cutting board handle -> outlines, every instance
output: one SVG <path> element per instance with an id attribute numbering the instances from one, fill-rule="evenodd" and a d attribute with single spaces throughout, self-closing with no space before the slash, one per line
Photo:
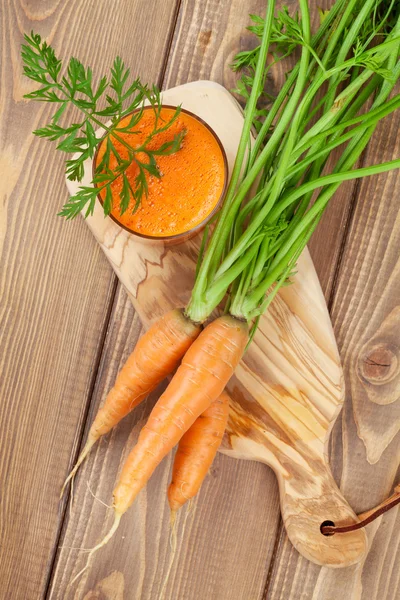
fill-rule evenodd
<path id="1" fill-rule="evenodd" d="M 308 464 L 314 470 L 307 475 L 302 467 L 286 477 L 279 475 L 282 515 L 289 538 L 298 551 L 304 556 L 315 563 L 332 567 L 338 567 L 349 566 L 360 561 L 366 553 L 367 547 L 367 538 L 364 530 L 352 531 L 342 535 L 334 535 L 326 536 L 321 533 L 321 525 L 327 521 L 332 523 L 351 524 L 359 521 L 357 516 L 346 501 L 335 482 L 327 464 L 319 461 L 312 465 L 308 460 Z"/>

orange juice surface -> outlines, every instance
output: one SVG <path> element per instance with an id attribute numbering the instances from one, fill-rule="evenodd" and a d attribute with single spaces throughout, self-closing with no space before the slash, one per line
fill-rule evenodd
<path id="1" fill-rule="evenodd" d="M 133 214 L 134 203 L 132 199 L 128 210 L 121 215 L 119 209 L 122 178 L 118 178 L 112 185 L 113 206 L 112 214 L 121 224 L 134 231 L 147 236 L 164 237 L 184 233 L 201 224 L 217 205 L 223 191 L 226 176 L 223 152 L 214 136 L 207 127 L 189 114 L 181 112 L 176 121 L 165 131 L 157 134 L 147 146 L 151 149 L 158 148 L 184 129 L 186 130 L 181 149 L 171 156 L 155 156 L 161 175 L 161 179 L 146 173 L 148 185 L 148 196 L 143 195 L 139 209 Z M 155 117 L 153 109 L 145 109 L 139 123 L 132 130 L 136 133 L 118 133 L 132 148 L 139 147 L 153 130 Z M 126 173 L 133 190 L 136 188 L 135 179 L 138 173 L 138 167 L 133 160 Z M 162 108 L 158 128 L 171 119 L 175 112 L 174 108 Z M 121 156 L 127 158 L 128 152 L 124 145 L 113 137 L 112 141 Z M 105 140 L 100 145 L 96 165 L 100 162 L 105 150 Z M 111 154 L 109 165 L 112 171 L 117 165 L 116 158 Z M 120 128 L 130 123 L 130 115 L 120 121 Z M 141 162 L 148 162 L 147 156 L 140 152 L 137 156 Z M 104 201 L 105 190 L 101 193 Z"/>

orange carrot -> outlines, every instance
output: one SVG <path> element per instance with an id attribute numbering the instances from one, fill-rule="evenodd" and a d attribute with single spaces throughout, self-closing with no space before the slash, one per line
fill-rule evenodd
<path id="1" fill-rule="evenodd" d="M 228 419 L 230 398 L 228 394 L 224 391 L 196 420 L 180 440 L 174 460 L 172 478 L 168 491 L 168 499 L 171 512 L 171 521 L 170 544 L 171 550 L 170 561 L 160 594 L 160 598 L 163 598 L 175 558 L 177 547 L 177 523 L 176 518 L 178 510 L 189 500 L 197 494 L 203 482 L 221 444 Z M 187 519 L 190 513 L 190 507 L 186 514 L 182 529 L 182 536 L 185 530 Z"/>
<path id="2" fill-rule="evenodd" d="M 108 534 L 89 553 L 86 566 L 75 576 L 74 581 L 88 568 L 93 554 L 107 544 L 117 529 L 122 516 L 132 504 L 139 492 L 145 485 L 158 465 L 211 403 L 220 396 L 238 364 L 246 347 L 249 337 L 249 331 L 247 323 L 228 315 L 224 315 L 207 326 L 189 348 L 166 390 L 161 396 L 152 411 L 146 424 L 141 431 L 136 445 L 128 456 L 113 494 L 114 522 Z"/>
<path id="3" fill-rule="evenodd" d="M 228 419 L 229 409 L 229 395 L 224 391 L 196 420 L 180 440 L 174 460 L 172 478 L 168 491 L 168 501 L 173 514 L 189 500 L 197 494 L 221 444 Z"/>
<path id="4" fill-rule="evenodd" d="M 248 328 L 247 323 L 226 315 L 217 319 L 207 326 L 185 354 L 181 364 L 166 390 L 159 399 L 152 411 L 147 423 L 141 432 L 137 443 L 131 452 L 124 466 L 118 483 L 114 491 L 114 505 L 116 513 L 121 515 L 128 509 L 159 463 L 179 441 L 185 432 L 192 426 L 195 421 L 223 391 L 241 358 L 248 340 Z"/>
<path id="5" fill-rule="evenodd" d="M 109 392 L 104 404 L 99 410 L 90 429 L 87 441 L 74 467 L 64 484 L 62 492 L 68 482 L 74 475 L 92 447 L 100 437 L 106 434 L 116 425 L 171 373 L 176 369 L 182 357 L 199 334 L 201 330 L 201 326 L 194 323 L 184 315 L 182 310 L 176 309 L 167 313 L 160 319 L 141 337 L 132 353 L 119 373 L 113 388 Z"/>

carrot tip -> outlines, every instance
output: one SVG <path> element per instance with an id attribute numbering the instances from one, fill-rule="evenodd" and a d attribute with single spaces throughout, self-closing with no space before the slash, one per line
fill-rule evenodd
<path id="1" fill-rule="evenodd" d="M 94 444 L 96 440 L 90 438 L 86 443 L 83 449 L 78 458 L 76 463 L 64 482 L 61 490 L 60 497 L 60 501 L 64 494 L 66 488 L 69 482 L 73 482 L 73 480 L 80 466 L 89 453 Z"/>
<path id="2" fill-rule="evenodd" d="M 91 549 L 88 555 L 88 558 L 85 567 L 80 571 L 78 573 L 71 581 L 68 586 L 68 587 L 72 586 L 75 581 L 77 581 L 90 566 L 91 559 L 95 553 L 108 543 L 115 533 L 119 525 L 120 521 L 122 515 L 116 512 L 114 522 L 111 528 L 104 538 L 101 541 L 101 542 Z"/>
<path id="3" fill-rule="evenodd" d="M 172 552 L 175 553 L 177 544 L 177 513 L 176 509 L 171 511 L 170 520 L 170 529 L 171 527 L 170 536 L 170 547 Z"/>
<path id="4" fill-rule="evenodd" d="M 171 510 L 170 521 L 170 526 L 171 528 L 169 541 L 171 553 L 170 559 L 167 571 L 161 590 L 159 597 L 159 600 L 161 600 L 164 596 L 169 579 L 172 569 L 176 553 L 177 547 L 177 510 Z"/>
<path id="5" fill-rule="evenodd" d="M 170 518 L 170 525 L 172 529 L 175 525 L 176 520 L 177 516 L 177 510 L 171 509 Z"/>

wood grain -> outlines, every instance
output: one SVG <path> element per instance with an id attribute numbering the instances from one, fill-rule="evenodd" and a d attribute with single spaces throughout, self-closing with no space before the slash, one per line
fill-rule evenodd
<path id="1" fill-rule="evenodd" d="M 333 435 L 331 460 L 343 493 L 357 512 L 368 510 L 378 504 L 390 494 L 394 485 L 399 482 L 400 440 L 398 432 L 400 413 L 398 367 L 400 356 L 400 314 L 399 309 L 400 289 L 399 266 L 400 230 L 400 203 L 396 192 L 400 182 L 399 172 L 393 172 L 387 176 L 365 179 L 361 183 L 339 273 L 332 310 L 332 318 L 344 366 L 347 393 L 343 413 Z M 371 550 L 360 565 L 341 570 L 339 574 L 307 564 L 292 549 L 283 533 L 266 598 L 273 600 L 300 597 L 305 600 L 324 600 L 339 597 L 361 600 L 396 600 L 400 593 L 399 569 L 400 565 L 400 512 L 397 507 L 367 527 Z M 368 148 L 365 159 L 366 165 L 398 157 L 400 146 L 399 115 L 395 114 L 380 124 Z"/>
<path id="2" fill-rule="evenodd" d="M 115 292 L 115 277 L 81 220 L 68 224 L 55 215 L 67 197 L 62 166 L 63 160 L 45 141 L 36 139 L 30 132 L 46 122 L 51 114 L 46 106 L 27 102 L 22 99 L 23 94 L 33 89 L 33 83 L 22 76 L 19 55 L 23 32 L 33 29 L 42 34 L 65 57 L 74 54 L 100 71 L 107 70 L 118 51 L 128 59 L 131 65 L 151 80 L 157 80 L 164 67 L 164 59 L 175 17 L 176 1 L 168 0 L 158 7 L 151 3 L 133 3 L 123 0 L 114 5 L 101 0 L 94 5 L 79 0 L 63 3 L 50 1 L 21 3 L 10 1 L 2 3 L 1 130 L 0 169 L 2 173 L 0 199 L 0 330 L 1 334 L 0 375 L 1 418 L 0 445 L 1 502 L 0 515 L 0 598 L 17 600 L 31 600 L 43 597 L 60 525 L 58 498 L 60 486 L 79 443 L 109 314 L 110 303 Z"/>

